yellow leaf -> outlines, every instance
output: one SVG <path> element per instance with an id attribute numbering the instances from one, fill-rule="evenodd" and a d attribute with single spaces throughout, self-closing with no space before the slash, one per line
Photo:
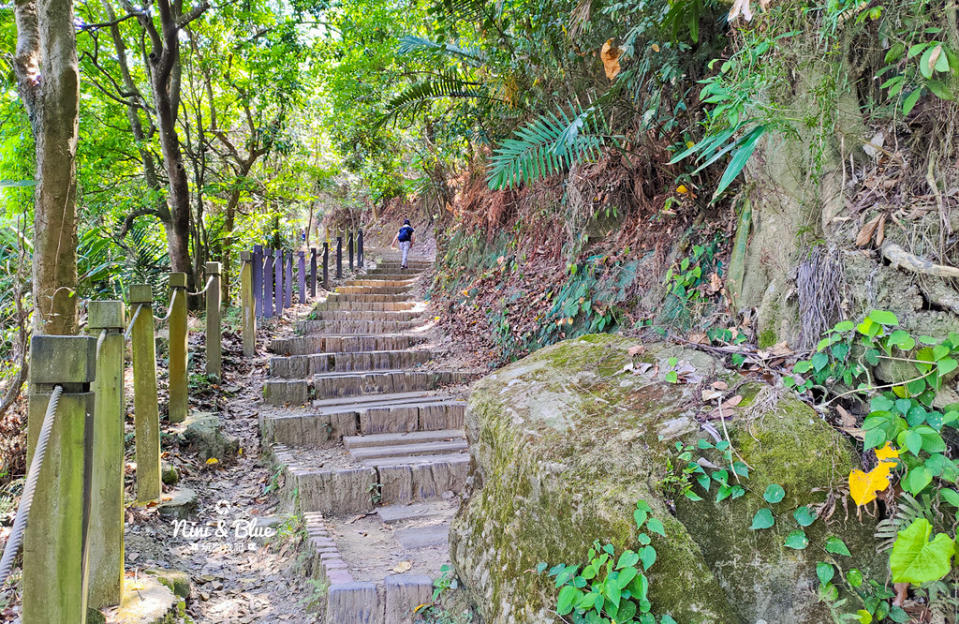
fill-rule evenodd
<path id="1" fill-rule="evenodd" d="M 219 461 L 216 457 L 212 457 L 208 459 L 207 458 L 206 463 L 208 465 L 214 465 L 219 463 Z"/>
<path id="2" fill-rule="evenodd" d="M 685 194 L 689 192 L 688 191 L 687 187 L 684 186 L 686 185 L 681 185 L 677 187 L 676 191 L 681 194 Z"/>
<path id="3" fill-rule="evenodd" d="M 849 476 L 850 494 L 858 506 L 862 506 L 876 499 L 877 493 L 889 487 L 889 477 L 891 469 L 895 464 L 891 462 L 880 462 L 876 467 L 868 473 L 858 469 L 852 471 Z"/>
<path id="4" fill-rule="evenodd" d="M 686 145 L 687 148 L 691 148 L 696 144 L 692 141 L 687 141 L 685 145 Z"/>
<path id="5" fill-rule="evenodd" d="M 655 52 L 657 53 L 660 52 L 660 47 L 658 46 L 659 45 L 654 43 L 651 45 L 651 49 Z"/>
<path id="6" fill-rule="evenodd" d="M 875 453 L 877 458 L 880 462 L 884 462 L 886 460 L 899 458 L 899 451 L 891 446 L 891 442 L 887 442 L 882 448 L 876 449 Z"/>

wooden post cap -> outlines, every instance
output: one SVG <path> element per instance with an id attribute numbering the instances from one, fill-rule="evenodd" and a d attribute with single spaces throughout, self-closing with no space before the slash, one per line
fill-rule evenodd
<path id="1" fill-rule="evenodd" d="M 169 273 L 169 286 L 173 288 L 187 288 L 187 274 L 180 272 Z"/>
<path id="2" fill-rule="evenodd" d="M 124 305 L 122 301 L 108 300 L 106 301 L 91 301 L 88 305 L 88 327 L 91 329 L 123 329 L 125 325 Z"/>
<path id="3" fill-rule="evenodd" d="M 252 262 L 253 256 L 252 252 L 246 251 L 241 251 L 240 253 L 240 257 L 241 261 L 246 262 Z"/>
<path id="4" fill-rule="evenodd" d="M 96 338 L 91 336 L 69 336 L 35 335 L 31 338 L 30 355 L 30 383 L 34 386 L 41 384 L 55 385 L 68 383 L 73 384 L 89 384 L 95 379 L 96 361 Z"/>
<path id="5" fill-rule="evenodd" d="M 221 272 L 221 262 L 206 262 L 205 265 L 205 272 L 207 276 L 214 275 L 219 275 Z"/>
<path id="6" fill-rule="evenodd" d="M 136 304 L 153 303 L 153 295 L 152 286 L 148 284 L 131 284 L 129 290 L 128 299 L 131 304 Z"/>

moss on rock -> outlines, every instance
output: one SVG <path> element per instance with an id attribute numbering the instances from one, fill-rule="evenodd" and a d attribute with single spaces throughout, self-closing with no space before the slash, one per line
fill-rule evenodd
<path id="1" fill-rule="evenodd" d="M 705 354 L 662 344 L 651 344 L 633 358 L 627 353 L 636 340 L 598 334 L 556 344 L 489 376 L 475 385 L 466 415 L 473 459 L 473 493 L 452 524 L 451 548 L 454 565 L 487 623 L 498 624 L 553 621 L 548 609 L 555 604 L 556 590 L 548 578 L 533 571 L 538 563 L 581 563 L 593 540 L 609 541 L 618 549 L 635 547 L 636 530 L 630 515 L 637 499 L 645 499 L 665 524 L 668 538 L 653 537 L 659 558 L 651 571 L 650 597 L 656 614 L 668 613 L 683 624 L 777 622 L 827 622 L 815 598 L 815 561 L 826 533 L 841 535 L 853 549 L 870 536 L 872 527 L 819 521 L 808 529 L 812 545 L 804 552 L 784 548 L 782 537 L 796 526 L 791 514 L 797 505 L 821 502 L 830 486 L 843 480 L 855 461 L 850 448 L 813 410 L 796 400 L 780 397 L 763 384 L 748 383 L 740 388 L 750 407 L 733 408 L 726 423 L 737 452 L 753 469 L 745 485 L 750 492 L 736 501 L 680 503 L 672 515 L 672 502 L 660 491 L 677 439 L 692 442 L 704 435 L 697 418 L 711 409 L 700 401 L 702 384 L 722 379 L 732 388 L 745 380 Z M 777 528 L 755 533 L 748 528 L 767 484 L 776 481 L 787 489 L 787 498 L 776 507 Z M 687 376 L 689 383 L 670 384 L 663 381 L 671 357 L 695 372 Z"/>

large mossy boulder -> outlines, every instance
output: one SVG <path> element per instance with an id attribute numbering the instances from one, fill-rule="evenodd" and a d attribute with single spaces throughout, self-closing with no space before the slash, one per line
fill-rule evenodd
<path id="1" fill-rule="evenodd" d="M 841 558 L 843 566 L 878 571 L 872 523 L 847 518 L 840 504 L 835 514 L 831 494 L 858 462 L 851 446 L 810 408 L 785 391 L 745 379 L 705 353 L 652 343 L 630 354 L 637 340 L 606 335 L 583 337 L 546 348 L 485 378 L 474 386 L 467 413 L 467 433 L 472 447 L 471 496 L 459 511 L 451 530 L 451 551 L 456 570 L 488 624 L 522 624 L 554 621 L 556 589 L 549 578 L 534 572 L 538 562 L 582 564 L 593 540 L 610 541 L 618 550 L 636 547 L 636 529 L 631 516 L 637 500 L 646 500 L 665 525 L 668 538 L 653 537 L 658 558 L 650 573 L 650 596 L 655 614 L 670 613 L 680 624 L 827 623 L 833 621 L 817 598 L 816 562 L 828 558 L 823 548 L 827 536 L 840 536 L 854 555 Z M 701 502 L 691 502 L 669 486 L 682 464 L 676 460 L 676 443 L 728 437 L 737 456 L 750 467 L 745 496 L 716 503 L 714 486 Z M 799 528 L 792 514 L 799 505 L 820 506 L 824 517 L 805 529 L 810 545 L 802 551 L 785 547 L 786 534 Z M 701 397 L 716 381 L 726 385 L 726 396 L 741 395 L 740 405 L 723 410 L 725 424 Z M 772 507 L 777 525 L 761 532 L 749 530 L 753 516 L 761 507 Z M 771 506 L 762 499 L 766 487 L 775 482 L 787 491 L 782 502 Z M 679 368 L 679 383 L 667 383 L 666 372 Z M 707 461 L 722 464 L 724 459 L 714 451 L 705 451 Z"/>

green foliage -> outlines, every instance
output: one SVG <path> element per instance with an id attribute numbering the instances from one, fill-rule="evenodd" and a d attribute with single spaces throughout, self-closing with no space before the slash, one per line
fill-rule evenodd
<path id="1" fill-rule="evenodd" d="M 650 533 L 666 538 L 662 522 L 650 516 L 652 510 L 645 501 L 639 500 L 633 514 L 638 532 L 636 550 L 626 549 L 618 555 L 614 546 L 596 541 L 587 553 L 587 562 L 584 566 L 560 564 L 548 569 L 548 575 L 555 579 L 555 587 L 559 589 L 555 612 L 561 616 L 571 616 L 573 624 L 657 624 L 677 624 L 670 615 L 654 616 L 652 603 L 648 599 L 649 580 L 646 574 L 655 563 L 657 555 Z M 541 563 L 537 566 L 537 573 L 545 572 L 549 564 Z"/>
<path id="2" fill-rule="evenodd" d="M 858 325 L 846 320 L 827 332 L 811 358 L 795 363 L 793 376 L 785 378 L 784 383 L 802 392 L 817 390 L 834 393 L 838 387 L 854 388 L 843 392 L 871 396 L 869 413 L 863 423 L 865 449 L 879 448 L 890 441 L 904 451 L 899 458 L 904 472 L 899 483 L 906 492 L 917 495 L 932 487 L 935 480 L 953 484 L 959 475 L 959 466 L 947 455 L 943 427 L 959 428 L 959 405 L 937 410 L 933 405 L 945 378 L 956 369 L 959 358 L 959 333 L 952 332 L 944 341 L 925 336 L 915 337 L 897 327 L 900 321 L 892 312 L 873 309 Z M 898 383 L 877 386 L 872 380 L 870 369 L 884 361 L 901 363 L 913 369 L 915 375 Z"/>
<path id="3" fill-rule="evenodd" d="M 445 564 L 440 567 L 440 576 L 435 579 L 433 583 L 433 588 L 432 599 L 435 603 L 441 595 L 450 590 L 454 590 L 458 588 L 458 581 L 452 573 L 452 569 L 449 565 Z"/>
<path id="4" fill-rule="evenodd" d="M 568 113 L 561 108 L 556 113 L 548 112 L 533 120 L 515 131 L 513 137 L 502 141 L 491 159 L 488 180 L 491 189 L 504 189 L 531 182 L 569 168 L 575 163 L 583 160 L 598 158 L 601 149 L 610 139 L 602 133 L 606 124 L 600 108 L 597 104 L 584 108 L 570 103 Z"/>
<path id="5" fill-rule="evenodd" d="M 954 541 L 944 533 L 939 533 L 930 541 L 933 528 L 927 519 L 917 519 L 907 528 L 900 532 L 890 555 L 890 566 L 893 582 L 920 584 L 938 580 L 950 573 L 952 557 L 955 549 Z"/>

